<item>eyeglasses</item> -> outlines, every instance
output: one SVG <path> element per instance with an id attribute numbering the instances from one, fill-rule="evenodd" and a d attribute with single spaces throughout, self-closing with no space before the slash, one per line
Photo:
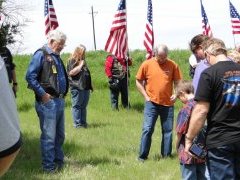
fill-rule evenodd
<path id="1" fill-rule="evenodd" d="M 158 54 L 157 53 L 156 58 L 160 59 L 164 59 L 163 60 L 167 58 L 167 55 L 165 54 Z"/>
<path id="2" fill-rule="evenodd" d="M 57 45 L 61 47 L 65 47 L 66 46 L 65 41 L 62 41 L 58 42 L 60 41 L 55 41 Z"/>
<path id="3" fill-rule="evenodd" d="M 59 43 L 58 45 L 62 47 L 66 47 L 66 44 L 64 43 Z"/>

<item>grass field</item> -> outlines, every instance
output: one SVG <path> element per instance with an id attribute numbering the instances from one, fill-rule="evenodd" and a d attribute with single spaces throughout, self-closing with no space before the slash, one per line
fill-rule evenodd
<path id="1" fill-rule="evenodd" d="M 14 61 L 17 67 L 17 73 L 19 88 L 17 100 L 21 129 L 24 143 L 20 152 L 16 160 L 8 172 L 2 179 L 12 180 L 13 179 L 29 180 L 44 179 L 89 179 L 93 180 L 104 179 L 124 180 L 141 179 L 145 179 L 176 180 L 180 179 L 180 170 L 175 148 L 173 148 L 173 158 L 162 159 L 160 156 L 160 148 L 161 130 L 159 120 L 156 126 L 155 131 L 153 135 L 151 151 L 150 150 L 149 160 L 143 163 L 137 161 L 143 117 L 143 106 L 144 102 L 143 98 L 137 90 L 135 86 L 135 78 L 136 72 L 145 56 L 143 51 L 136 50 L 130 53 L 133 59 L 133 66 L 129 68 L 131 72 L 129 94 L 131 106 L 131 110 L 120 109 L 119 112 L 111 110 L 110 105 L 109 90 L 107 86 L 107 79 L 104 73 L 104 62 L 106 55 L 105 51 L 88 52 L 86 59 L 92 75 L 94 90 L 90 97 L 90 101 L 88 107 L 88 116 L 87 120 L 89 125 L 87 129 L 73 129 L 70 107 L 71 109 L 70 94 L 66 97 L 65 120 L 65 125 L 66 137 L 64 147 L 66 165 L 63 171 L 52 175 L 46 174 L 41 170 L 41 161 L 39 137 L 40 135 L 39 122 L 34 107 L 34 96 L 32 91 L 28 89 L 25 79 L 25 74 L 31 55 L 14 56 Z M 190 52 L 186 50 L 175 50 L 170 52 L 169 57 L 174 60 L 179 64 L 185 78 L 188 79 L 188 59 Z M 175 107 L 175 117 L 181 105 L 178 101 Z M 67 60 L 69 54 L 63 54 L 63 60 Z M 175 147 L 175 131 L 174 138 L 173 147 Z"/>

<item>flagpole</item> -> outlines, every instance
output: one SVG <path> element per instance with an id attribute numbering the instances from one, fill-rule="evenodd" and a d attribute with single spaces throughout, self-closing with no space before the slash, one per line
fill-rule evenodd
<path id="1" fill-rule="evenodd" d="M 128 38 L 127 23 L 127 7 L 126 0 L 125 0 L 126 12 L 126 29 L 127 43 L 127 49 L 128 47 L 127 51 L 126 58 L 125 57 L 126 63 L 127 78 L 127 96 L 128 102 L 127 109 L 130 109 L 130 100 L 129 96 L 130 98 L 129 93 L 129 63 L 128 65 L 129 61 L 129 53 L 128 42 Z"/>
<path id="2" fill-rule="evenodd" d="M 232 28 L 232 32 L 234 43 L 234 47 L 236 48 L 235 36 L 234 35 L 233 30 Z M 230 22 L 231 20 L 231 7 L 230 9 Z M 229 8 L 230 6 L 231 1 L 229 0 Z"/>
<path id="3" fill-rule="evenodd" d="M 236 46 L 235 37 L 233 33 L 234 45 L 234 46 L 236 50 Z"/>

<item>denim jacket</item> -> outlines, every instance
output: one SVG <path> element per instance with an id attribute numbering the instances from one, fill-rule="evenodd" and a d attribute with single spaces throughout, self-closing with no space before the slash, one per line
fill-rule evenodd
<path id="1" fill-rule="evenodd" d="M 26 75 L 26 79 L 30 88 L 33 89 L 37 97 L 41 97 L 46 93 L 53 95 L 57 95 L 55 94 L 51 94 L 53 92 L 48 92 L 48 90 L 39 82 L 39 78 L 44 71 L 41 69 L 45 68 L 44 64 L 45 56 L 46 56 L 43 51 L 44 50 L 38 49 L 34 54 L 28 68 Z M 48 55 L 52 56 L 51 57 L 54 61 L 54 66 L 52 72 L 57 74 L 56 82 L 57 86 L 56 90 L 58 94 L 62 94 L 66 95 L 68 90 L 68 81 L 66 71 L 61 59 L 59 55 L 53 53 L 51 49 L 47 46 L 46 45 L 42 48 L 45 48 Z"/>

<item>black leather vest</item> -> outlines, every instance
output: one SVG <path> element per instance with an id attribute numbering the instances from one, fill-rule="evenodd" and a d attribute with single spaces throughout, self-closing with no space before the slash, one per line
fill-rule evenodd
<path id="1" fill-rule="evenodd" d="M 43 51 L 44 57 L 43 63 L 41 71 L 40 71 L 37 80 L 38 78 L 38 81 L 45 91 L 47 93 L 53 96 L 54 97 L 59 97 L 60 95 L 59 89 L 58 74 L 58 70 L 55 62 L 52 56 L 49 54 L 48 53 L 44 47 L 38 50 Z M 67 93 L 68 89 L 68 80 L 67 82 L 66 91 L 64 94 L 64 97 Z M 66 70 L 64 68 L 64 72 L 66 80 L 68 79 L 67 76 Z M 36 99 L 39 100 L 40 98 L 36 96 Z M 64 66 L 61 60 L 63 68 Z"/>
<path id="2" fill-rule="evenodd" d="M 112 56 L 113 59 L 112 70 L 111 70 L 113 78 L 119 79 L 123 79 L 124 78 L 126 73 L 124 68 L 122 64 L 121 66 L 121 64 L 117 59 L 115 56 Z"/>

